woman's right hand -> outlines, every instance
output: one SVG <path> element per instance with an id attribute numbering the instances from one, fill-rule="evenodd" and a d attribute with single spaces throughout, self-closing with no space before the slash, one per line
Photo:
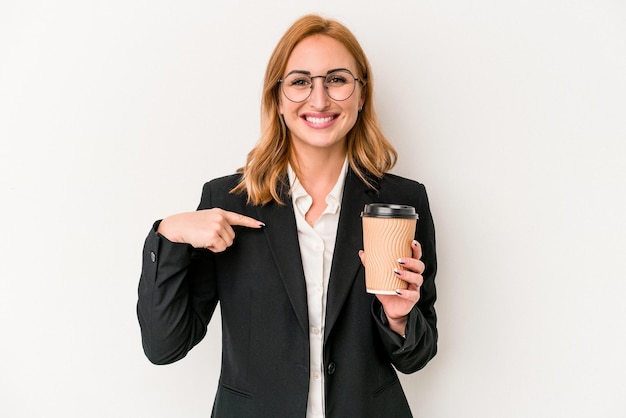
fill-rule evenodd
<path id="1" fill-rule="evenodd" d="M 232 226 L 237 225 L 252 228 L 262 228 L 266 224 L 253 218 L 236 213 L 223 210 L 219 208 L 214 208 L 173 215 L 163 219 L 159 225 L 157 232 L 172 242 L 186 243 L 196 248 L 205 248 L 215 252 L 222 252 L 232 245 L 235 235 Z"/>

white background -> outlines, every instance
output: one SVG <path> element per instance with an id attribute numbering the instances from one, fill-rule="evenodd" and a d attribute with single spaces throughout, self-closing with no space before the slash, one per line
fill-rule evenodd
<path id="1" fill-rule="evenodd" d="M 401 154 L 395 173 L 426 183 L 437 227 L 440 270 L 438 277 L 440 353 L 423 371 L 401 378 L 416 416 L 431 418 L 486 417 L 626 417 L 626 65 L 626 5 L 622 0 L 434 1 L 262 1 L 84 0 L 32 1 L 0 0 L 0 417 L 208 417 L 219 374 L 219 318 L 214 318 L 207 338 L 182 361 L 168 366 L 152 366 L 142 353 L 135 306 L 143 240 L 154 220 L 197 207 L 203 181 L 235 171 L 258 138 L 260 88 L 267 59 L 280 36 L 297 17 L 314 11 L 342 20 L 358 36 L 371 61 L 376 79 L 376 104 L 384 129 Z"/>

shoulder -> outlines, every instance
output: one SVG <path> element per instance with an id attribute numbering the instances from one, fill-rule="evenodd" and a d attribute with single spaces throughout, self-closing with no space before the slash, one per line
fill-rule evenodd
<path id="1" fill-rule="evenodd" d="M 389 173 L 385 173 L 383 177 L 379 179 L 380 187 L 407 187 L 405 186 L 420 188 L 424 188 L 423 184 L 415 180 L 403 177 Z"/>
<path id="2" fill-rule="evenodd" d="M 247 195 L 239 193 L 233 193 L 232 191 L 234 187 L 238 185 L 241 180 L 241 174 L 233 174 L 213 179 L 205 183 L 203 187 L 199 209 L 205 209 L 213 207 L 220 207 L 226 209 L 233 210 L 234 206 L 238 208 L 244 205 L 247 199 Z"/>
<path id="3" fill-rule="evenodd" d="M 213 179 L 205 183 L 203 187 L 203 190 L 216 192 L 220 192 L 224 190 L 228 192 L 234 188 L 241 180 L 241 174 L 232 174 Z"/>
<path id="4" fill-rule="evenodd" d="M 407 204 L 415 206 L 420 206 L 427 201 L 426 189 L 424 185 L 418 181 L 393 174 L 388 173 L 379 178 L 377 182 L 379 198 L 390 203 Z"/>

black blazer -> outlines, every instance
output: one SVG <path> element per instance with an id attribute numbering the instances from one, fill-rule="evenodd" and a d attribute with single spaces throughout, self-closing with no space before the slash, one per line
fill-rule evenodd
<path id="1" fill-rule="evenodd" d="M 220 303 L 222 322 L 222 370 L 213 410 L 214 417 L 305 417 L 309 380 L 309 330 L 306 292 L 293 207 L 285 186 L 281 193 L 286 205 L 270 204 L 259 206 L 246 205 L 246 196 L 229 193 L 241 177 L 235 175 L 217 179 L 205 184 L 199 209 L 217 207 L 244 214 L 262 221 L 268 226 L 262 229 L 236 228 L 236 237 L 233 245 L 222 253 L 193 249 L 189 245 L 170 242 L 152 229 L 145 242 L 137 308 L 144 350 L 148 358 L 157 365 L 178 361 L 204 337 L 216 305 Z M 437 340 L 434 279 L 436 270 L 434 227 L 425 190 L 422 184 L 388 174 L 377 182 L 377 191 L 369 188 L 350 170 L 346 179 L 328 291 L 323 354 L 325 373 L 325 405 L 327 417 L 412 417 L 395 369 L 409 374 L 423 367 L 436 354 Z M 404 204 L 416 207 L 419 217 L 416 239 L 421 243 L 426 267 L 420 300 L 410 314 L 405 339 L 386 326 L 379 301 L 365 290 L 364 271 L 357 253 L 362 247 L 362 230 L 360 214 L 365 204 L 373 202 Z"/>

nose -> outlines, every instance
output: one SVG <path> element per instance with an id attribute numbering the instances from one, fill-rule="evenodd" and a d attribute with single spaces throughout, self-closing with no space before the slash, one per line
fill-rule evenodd
<path id="1" fill-rule="evenodd" d="M 325 77 L 321 76 L 312 77 L 312 83 L 311 87 L 312 91 L 308 100 L 311 106 L 317 109 L 323 109 L 327 107 L 329 102 L 329 98 L 324 85 Z M 318 80 L 316 85 L 316 79 Z"/>

